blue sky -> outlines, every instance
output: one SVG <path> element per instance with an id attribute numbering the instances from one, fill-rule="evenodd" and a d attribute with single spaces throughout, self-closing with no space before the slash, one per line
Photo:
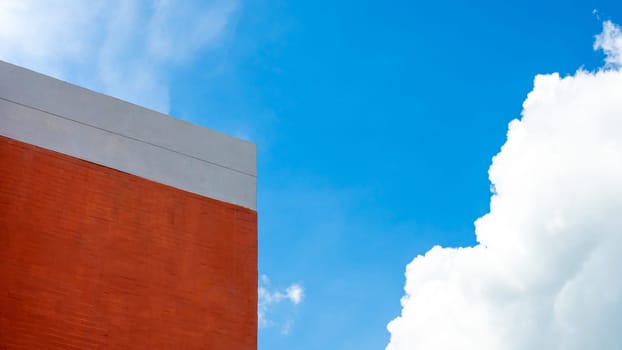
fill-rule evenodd
<path id="1" fill-rule="evenodd" d="M 536 73 L 573 74 L 580 66 L 592 71 L 602 65 L 604 54 L 593 50 L 594 36 L 602 31 L 602 20 L 622 21 L 622 5 L 601 1 L 397 1 L 390 3 L 363 1 L 253 1 L 221 2 L 204 10 L 219 13 L 222 21 L 206 40 L 198 40 L 182 54 L 173 58 L 163 55 L 146 73 L 168 102 L 142 100 L 140 95 L 135 101 L 201 125 L 255 141 L 258 147 L 259 272 L 270 279 L 263 287 L 277 293 L 296 283 L 305 291 L 297 305 L 286 298 L 265 309 L 268 322 L 258 330 L 259 349 L 383 349 L 390 339 L 386 324 L 400 314 L 406 264 L 435 245 L 450 247 L 475 245 L 474 221 L 489 211 L 490 187 L 487 169 L 505 141 L 509 121 L 519 117 L 527 94 L 532 90 Z M 89 68 L 71 52 L 63 52 L 56 66 L 47 66 L 23 49 L 19 56 L 0 46 L 4 59 L 29 66 L 131 101 L 135 94 L 106 84 L 107 78 L 89 78 Z M 132 59 L 137 44 L 131 40 L 120 51 L 116 64 L 122 66 Z M 168 28 L 187 25 L 179 20 Z"/>

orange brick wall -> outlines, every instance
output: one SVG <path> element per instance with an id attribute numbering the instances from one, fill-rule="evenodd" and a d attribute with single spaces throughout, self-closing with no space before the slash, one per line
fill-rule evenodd
<path id="1" fill-rule="evenodd" d="M 0 136 L 0 349 L 173 349 L 256 350 L 257 256 L 256 211 L 217 201 L 64 155 Z"/>

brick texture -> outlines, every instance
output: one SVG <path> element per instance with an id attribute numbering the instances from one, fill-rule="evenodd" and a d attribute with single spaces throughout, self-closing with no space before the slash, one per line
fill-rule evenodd
<path id="1" fill-rule="evenodd" d="M 71 157 L 0 136 L 0 349 L 172 349 L 255 350 L 257 322 L 257 217 L 255 211 L 190 193 Z"/>

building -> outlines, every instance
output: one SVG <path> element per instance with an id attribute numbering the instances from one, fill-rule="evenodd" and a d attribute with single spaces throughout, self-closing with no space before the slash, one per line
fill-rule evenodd
<path id="1" fill-rule="evenodd" d="M 205 349 L 256 350 L 257 312 L 257 261 L 256 150 L 254 144 L 194 125 L 0 61 L 0 349 Z"/>

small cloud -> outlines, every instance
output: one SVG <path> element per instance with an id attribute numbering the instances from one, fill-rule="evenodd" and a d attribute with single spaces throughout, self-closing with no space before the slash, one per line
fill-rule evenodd
<path id="1" fill-rule="evenodd" d="M 303 290 L 301 286 L 297 284 L 292 284 L 291 286 L 286 289 L 286 293 L 287 297 L 290 301 L 296 305 L 300 303 L 303 297 Z"/>
<path id="2" fill-rule="evenodd" d="M 268 315 L 273 316 L 277 316 L 273 310 L 279 306 L 283 307 L 283 301 L 294 306 L 299 305 L 302 301 L 304 297 L 304 289 L 300 284 L 294 283 L 283 290 L 275 289 L 270 288 L 270 279 L 265 275 L 261 275 L 259 279 L 260 284 L 258 288 L 258 319 L 259 327 L 264 328 L 274 326 L 280 328 L 281 334 L 288 334 L 293 325 L 293 319 L 290 317 L 281 322 L 268 318 Z"/>
<path id="3" fill-rule="evenodd" d="M 283 335 L 287 335 L 290 332 L 293 322 L 292 320 L 287 320 L 281 328 L 281 332 L 279 332 Z"/>
<path id="4" fill-rule="evenodd" d="M 606 56 L 605 62 L 609 68 L 620 68 L 622 65 L 622 32 L 620 27 L 610 21 L 605 21 L 603 24 L 603 30 L 596 38 L 594 45 L 594 50 L 602 49 Z"/>

